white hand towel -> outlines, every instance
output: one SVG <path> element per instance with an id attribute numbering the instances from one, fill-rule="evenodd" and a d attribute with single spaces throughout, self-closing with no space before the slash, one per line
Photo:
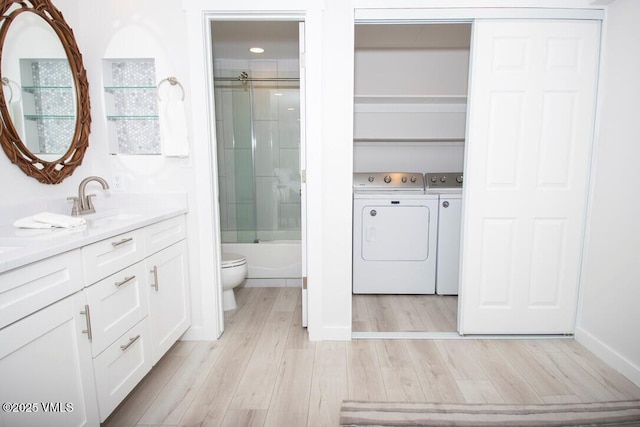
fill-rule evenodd
<path id="1" fill-rule="evenodd" d="M 45 223 L 39 222 L 33 219 L 33 216 L 28 216 L 30 217 L 21 218 L 15 221 L 13 225 L 17 228 L 34 229 L 48 229 L 53 228 L 53 225 Z"/>
<path id="2" fill-rule="evenodd" d="M 86 220 L 84 218 L 52 213 L 48 212 L 44 212 L 34 215 L 34 220 L 45 223 L 53 225 L 54 227 L 65 228 L 72 228 L 81 226 L 86 224 Z"/>
<path id="3" fill-rule="evenodd" d="M 171 99 L 171 96 L 166 99 L 159 99 L 159 121 L 161 141 L 164 155 L 174 157 L 187 157 L 189 154 L 187 121 L 184 106 L 184 102 L 180 99 Z"/>
<path id="4" fill-rule="evenodd" d="M 14 222 L 14 226 L 20 228 L 67 228 L 67 229 L 79 227 L 86 224 L 86 220 L 83 218 L 64 215 L 47 212 L 42 212 L 32 216 L 19 219 Z"/>

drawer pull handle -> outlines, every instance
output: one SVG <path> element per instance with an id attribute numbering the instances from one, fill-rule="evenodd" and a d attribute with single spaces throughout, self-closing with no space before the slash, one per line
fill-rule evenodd
<path id="1" fill-rule="evenodd" d="M 83 330 L 82 329 L 82 333 L 86 333 L 90 342 L 92 341 L 92 331 L 90 315 L 90 310 L 89 305 L 85 305 L 85 310 L 80 312 L 80 314 L 85 315 L 86 319 L 86 321 L 87 329 Z"/>
<path id="2" fill-rule="evenodd" d="M 115 282 L 115 286 L 118 287 L 120 287 L 128 283 L 136 278 L 136 277 L 134 274 L 133 276 L 127 277 L 125 276 L 124 280 L 119 282 Z"/>
<path id="3" fill-rule="evenodd" d="M 157 266 L 155 266 L 149 271 L 153 274 L 153 278 L 154 282 L 150 285 L 153 287 L 154 287 L 156 292 L 158 292 L 158 271 Z"/>
<path id="4" fill-rule="evenodd" d="M 137 336 L 129 338 L 129 342 L 127 344 L 123 345 L 120 346 L 121 350 L 124 351 L 125 351 L 134 343 L 140 338 L 140 334 L 137 335 Z"/>
<path id="5" fill-rule="evenodd" d="M 122 240 L 115 242 L 113 242 L 111 243 L 113 247 L 117 247 L 122 245 L 131 241 L 133 241 L 133 238 L 123 238 Z"/>

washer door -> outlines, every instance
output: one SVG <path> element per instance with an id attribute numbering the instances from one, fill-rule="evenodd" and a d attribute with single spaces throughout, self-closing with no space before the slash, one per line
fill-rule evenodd
<path id="1" fill-rule="evenodd" d="M 361 212 L 362 236 L 362 258 L 367 261 L 425 261 L 429 255 L 429 230 L 430 212 L 428 206 L 407 206 L 369 205 L 363 207 Z"/>

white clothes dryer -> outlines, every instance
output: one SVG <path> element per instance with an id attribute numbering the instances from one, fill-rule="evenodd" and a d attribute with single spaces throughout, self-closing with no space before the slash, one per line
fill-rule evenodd
<path id="1" fill-rule="evenodd" d="M 438 195 L 426 195 L 424 189 L 424 176 L 420 173 L 355 173 L 354 177 L 353 212 L 353 293 L 358 294 L 435 294 L 437 228 L 438 218 Z"/>
<path id="2" fill-rule="evenodd" d="M 437 258 L 436 285 L 436 293 L 442 295 L 458 295 L 459 287 L 460 255 L 461 219 L 463 172 L 427 173 L 425 177 L 427 194 L 437 195 L 439 199 Z"/>

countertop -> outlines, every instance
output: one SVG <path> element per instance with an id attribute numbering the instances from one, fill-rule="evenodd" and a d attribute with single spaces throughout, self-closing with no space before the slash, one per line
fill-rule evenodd
<path id="1" fill-rule="evenodd" d="M 14 209 L 14 220 L 10 221 L 11 215 L 5 215 L 4 223 L 0 223 L 0 273 L 4 272 L 117 235 L 150 225 L 173 217 L 187 213 L 186 195 L 157 196 L 155 200 L 151 196 L 139 197 L 124 197 L 117 197 L 96 205 L 96 213 L 82 216 L 86 221 L 86 225 L 71 229 L 56 228 L 50 229 L 27 229 L 14 227 L 13 222 L 30 210 L 29 214 L 33 215 L 41 211 L 22 207 Z"/>

